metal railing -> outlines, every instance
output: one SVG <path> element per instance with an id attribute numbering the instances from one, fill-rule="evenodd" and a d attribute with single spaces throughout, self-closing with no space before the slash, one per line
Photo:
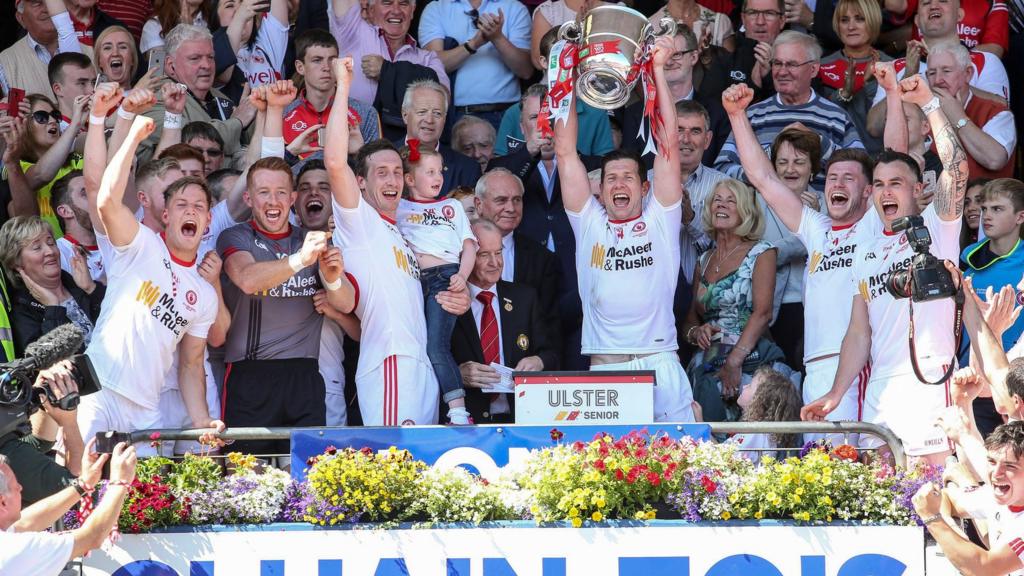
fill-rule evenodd
<path id="1" fill-rule="evenodd" d="M 896 435 L 886 427 L 865 422 L 854 422 L 705 422 L 710 428 L 712 434 L 830 434 L 848 436 L 854 434 L 866 434 L 879 438 L 887 445 L 895 463 L 900 466 L 907 466 L 907 459 L 902 443 Z M 218 436 L 221 440 L 234 441 L 259 440 L 288 440 L 294 428 L 282 427 L 265 428 L 261 427 L 248 427 L 246 428 L 229 428 Z M 131 443 L 152 443 L 154 433 L 158 434 L 159 441 L 197 441 L 210 430 L 150 429 L 131 432 Z M 500 428 L 515 427 L 514 424 L 478 425 L 482 428 L 493 428 L 500 432 Z M 321 434 L 329 430 L 354 430 L 350 427 L 320 427 Z M 772 450 L 781 451 L 800 449 L 799 447 L 780 447 Z M 671 423 L 651 423 L 663 427 L 672 427 Z M 683 426 L 679 423 L 677 430 L 682 432 Z"/>

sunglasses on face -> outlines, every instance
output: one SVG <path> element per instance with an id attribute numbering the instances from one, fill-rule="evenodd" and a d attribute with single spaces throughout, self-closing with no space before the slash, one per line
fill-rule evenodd
<path id="1" fill-rule="evenodd" d="M 48 111 L 38 110 L 32 113 L 32 117 L 35 122 L 41 125 L 46 125 L 51 119 L 59 123 L 61 119 L 61 115 L 56 111 Z"/>

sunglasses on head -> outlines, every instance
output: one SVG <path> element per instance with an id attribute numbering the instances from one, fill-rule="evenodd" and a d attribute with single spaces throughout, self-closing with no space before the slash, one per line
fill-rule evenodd
<path id="1" fill-rule="evenodd" d="M 464 13 L 470 17 L 474 28 L 479 28 L 480 16 L 478 9 L 472 9 Z"/>
<path id="2" fill-rule="evenodd" d="M 32 117 L 35 122 L 42 125 L 46 124 L 52 119 L 59 123 L 61 119 L 61 115 L 56 111 L 51 111 L 49 112 L 41 110 L 37 110 L 32 113 Z"/>

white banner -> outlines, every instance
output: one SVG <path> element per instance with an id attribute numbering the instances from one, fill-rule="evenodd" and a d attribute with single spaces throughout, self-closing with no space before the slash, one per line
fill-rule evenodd
<path id="1" fill-rule="evenodd" d="M 924 531 L 915 527 L 867 526 L 793 526 L 767 522 L 761 525 L 718 524 L 714 527 L 656 520 L 652 526 L 576 528 L 539 528 L 527 523 L 509 523 L 490 528 L 414 529 L 355 529 L 319 530 L 303 525 L 246 526 L 214 532 L 124 535 L 118 546 L 108 552 L 98 551 L 85 561 L 86 575 L 147 576 L 486 576 L 920 576 L 924 575 Z"/>

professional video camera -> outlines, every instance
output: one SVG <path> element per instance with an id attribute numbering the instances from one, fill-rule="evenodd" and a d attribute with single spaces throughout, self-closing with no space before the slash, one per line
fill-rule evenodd
<path id="1" fill-rule="evenodd" d="M 934 257 L 929 251 L 932 241 L 930 234 L 920 215 L 913 215 L 896 219 L 892 225 L 893 232 L 903 232 L 915 253 L 909 267 L 893 271 L 886 281 L 886 289 L 895 299 L 910 298 L 915 302 L 922 302 L 954 296 L 957 292 L 951 276 L 941 260 Z"/>
<path id="2" fill-rule="evenodd" d="M 84 334 L 77 326 L 69 323 L 54 329 L 26 347 L 25 357 L 8 363 L 0 364 L 0 437 L 13 431 L 26 422 L 29 416 L 41 407 L 43 395 L 54 406 L 63 410 L 72 410 L 76 408 L 82 395 L 94 392 L 99 389 L 98 379 L 89 358 L 83 354 L 74 355 L 84 342 Z M 71 359 L 73 365 L 72 374 L 79 389 L 78 393 L 70 393 L 59 399 L 49 386 L 36 386 L 35 382 L 40 370 L 46 369 L 65 359 Z"/>

